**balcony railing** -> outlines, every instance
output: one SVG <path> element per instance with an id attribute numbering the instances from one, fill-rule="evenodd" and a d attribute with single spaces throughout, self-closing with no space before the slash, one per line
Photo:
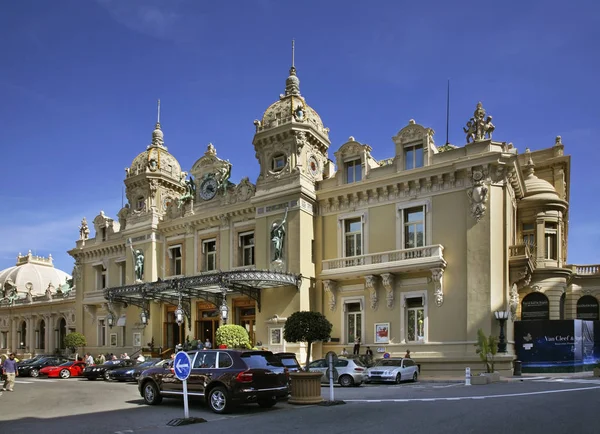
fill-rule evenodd
<path id="1" fill-rule="evenodd" d="M 572 270 L 578 275 L 600 275 L 600 265 L 571 265 Z"/>
<path id="2" fill-rule="evenodd" d="M 445 261 L 443 258 L 443 251 L 444 247 L 441 244 L 408 249 L 374 253 L 365 255 L 339 258 L 324 260 L 322 263 L 323 274 L 329 275 L 347 271 L 349 272 L 362 270 L 367 271 L 383 271 L 387 268 L 416 268 L 427 268 L 428 266 L 445 265 Z"/>
<path id="3" fill-rule="evenodd" d="M 531 249 L 535 249 L 535 247 L 527 244 L 520 244 L 518 245 L 509 246 L 509 258 L 512 260 L 524 259 L 528 259 L 531 263 L 534 268 L 536 267 L 536 256 L 532 253 Z"/>

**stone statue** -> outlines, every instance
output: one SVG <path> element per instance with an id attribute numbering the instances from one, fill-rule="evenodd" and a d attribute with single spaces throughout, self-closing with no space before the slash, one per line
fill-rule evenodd
<path id="1" fill-rule="evenodd" d="M 131 239 L 129 239 L 129 245 L 132 252 L 133 258 L 134 271 L 135 281 L 142 281 L 144 272 L 144 254 L 142 250 L 133 248 L 133 243 Z"/>
<path id="2" fill-rule="evenodd" d="M 473 171 L 472 178 L 472 187 L 467 191 L 471 204 L 471 215 L 478 221 L 483 217 L 487 209 L 486 204 L 488 197 L 489 189 L 487 185 L 486 186 L 487 174 L 483 168 L 478 168 Z"/>
<path id="3" fill-rule="evenodd" d="M 283 220 L 279 223 L 273 222 L 271 230 L 271 242 L 273 254 L 273 262 L 278 261 L 282 261 L 283 257 L 283 248 L 286 230 L 285 226 L 287 218 L 288 209 L 287 207 Z"/>
<path id="4" fill-rule="evenodd" d="M 66 278 L 65 283 L 60 285 L 59 286 L 56 291 L 57 294 L 61 294 L 64 296 L 62 297 L 67 297 L 72 290 L 73 289 L 72 284 L 72 280 Z"/>
<path id="5" fill-rule="evenodd" d="M 219 185 L 218 190 L 225 194 L 229 185 L 229 179 L 231 175 L 231 171 L 232 165 L 227 159 L 222 166 L 217 170 L 215 176 L 217 180 Z"/>
<path id="6" fill-rule="evenodd" d="M 80 239 L 81 240 L 87 240 L 89 237 L 90 231 L 87 222 L 86 218 L 84 217 L 81 222 L 81 226 L 79 227 Z"/>
<path id="7" fill-rule="evenodd" d="M 49 284 L 46 290 L 45 289 L 45 294 L 46 300 L 52 300 L 52 290 L 53 286 L 52 283 L 49 283 Z"/>
<path id="8" fill-rule="evenodd" d="M 184 181 L 184 183 L 186 190 L 184 194 L 179 198 L 178 202 L 178 206 L 180 209 L 182 205 L 187 202 L 194 199 L 196 195 L 196 188 L 193 177 L 191 175 L 190 178 Z"/>
<path id="9" fill-rule="evenodd" d="M 0 301 L 0 303 L 5 302 L 10 306 L 14 305 L 14 303 L 18 298 L 18 293 L 17 288 L 13 281 L 9 277 L 6 281 L 4 285 L 3 297 Z"/>
<path id="10" fill-rule="evenodd" d="M 467 128 L 462 127 L 466 135 L 467 143 L 481 141 L 488 139 L 492 140 L 492 134 L 495 129 L 495 127 L 492 122 L 492 115 L 485 118 L 486 114 L 481 102 L 478 102 L 474 115 L 467 123 Z"/>

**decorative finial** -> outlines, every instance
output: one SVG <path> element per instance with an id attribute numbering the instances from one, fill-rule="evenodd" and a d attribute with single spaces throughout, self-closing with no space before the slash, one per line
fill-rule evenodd
<path id="1" fill-rule="evenodd" d="M 292 60 L 291 67 L 295 69 L 295 39 L 292 39 Z"/>
<path id="2" fill-rule="evenodd" d="M 527 176 L 530 177 L 534 175 L 534 169 L 535 165 L 533 161 L 531 156 L 530 149 L 526 148 L 525 152 L 528 156 L 527 162 L 525 166 Z"/>
<path id="3" fill-rule="evenodd" d="M 160 127 L 160 99 L 158 99 L 157 104 L 157 123 Z"/>
<path id="4" fill-rule="evenodd" d="M 562 139 L 560 135 L 558 136 L 556 136 L 555 141 L 555 146 L 559 146 L 564 144 L 562 144 Z"/>
<path id="5" fill-rule="evenodd" d="M 300 96 L 299 84 L 299 80 L 296 74 L 295 61 L 295 41 L 293 38 L 292 43 L 292 64 L 289 72 L 289 76 L 286 81 L 285 95 L 282 97 L 286 97 L 291 95 L 295 95 Z"/>
<path id="6" fill-rule="evenodd" d="M 147 147 L 155 146 L 164 147 L 164 135 L 161 129 L 160 118 L 160 98 L 157 101 L 157 121 L 155 125 L 155 128 L 152 134 L 152 143 Z"/>
<path id="7" fill-rule="evenodd" d="M 487 140 L 491 140 L 495 127 L 492 122 L 492 115 L 485 118 L 486 112 L 481 103 L 478 101 L 474 114 L 467 123 L 465 129 L 463 126 L 463 130 L 466 135 L 467 143 Z"/>

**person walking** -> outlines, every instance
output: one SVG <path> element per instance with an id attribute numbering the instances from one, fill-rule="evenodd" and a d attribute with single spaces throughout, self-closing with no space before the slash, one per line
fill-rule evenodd
<path id="1" fill-rule="evenodd" d="M 206 340 L 204 344 L 204 348 L 207 349 L 211 349 L 212 347 L 211 340 L 210 342 L 209 338 L 206 338 Z"/>
<path id="2" fill-rule="evenodd" d="M 15 377 L 18 376 L 17 362 L 15 360 L 15 354 L 10 352 L 9 359 L 5 360 L 2 366 L 2 371 L 6 378 L 2 390 L 5 391 L 13 392 L 14 390 Z"/>
<path id="3" fill-rule="evenodd" d="M 360 349 L 361 339 L 359 336 L 356 336 L 355 340 L 354 338 L 354 343 L 353 354 L 355 355 L 359 355 L 360 353 Z"/>
<path id="4" fill-rule="evenodd" d="M 411 356 L 410 350 L 407 350 L 405 355 L 404 358 L 409 358 L 410 360 Z"/>
<path id="5" fill-rule="evenodd" d="M 90 366 L 94 365 L 95 362 L 94 359 L 90 353 L 87 353 L 85 361 L 86 365 L 86 366 Z"/>

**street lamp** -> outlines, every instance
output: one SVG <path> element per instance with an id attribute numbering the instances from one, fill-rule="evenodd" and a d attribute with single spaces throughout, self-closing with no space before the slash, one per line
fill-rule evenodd
<path id="1" fill-rule="evenodd" d="M 221 317 L 224 325 L 227 324 L 228 312 L 228 308 L 225 297 L 224 297 L 221 305 L 220 308 Z"/>
<path id="2" fill-rule="evenodd" d="M 509 311 L 495 311 L 495 318 L 499 321 L 500 325 L 500 331 L 498 345 L 498 353 L 507 353 L 507 346 L 506 337 L 504 331 L 505 322 L 506 322 L 509 316 Z"/>
<path id="3" fill-rule="evenodd" d="M 146 311 L 144 308 L 140 314 L 140 319 L 143 325 L 146 326 L 148 322 L 148 316 Z"/>
<path id="4" fill-rule="evenodd" d="M 107 316 L 107 321 L 109 328 L 112 328 L 114 323 L 114 317 L 112 313 L 113 312 L 109 312 Z"/>
<path id="5" fill-rule="evenodd" d="M 184 313 L 180 303 L 178 306 L 178 307 L 175 312 L 175 317 L 176 323 L 180 326 L 183 324 L 184 320 Z"/>

